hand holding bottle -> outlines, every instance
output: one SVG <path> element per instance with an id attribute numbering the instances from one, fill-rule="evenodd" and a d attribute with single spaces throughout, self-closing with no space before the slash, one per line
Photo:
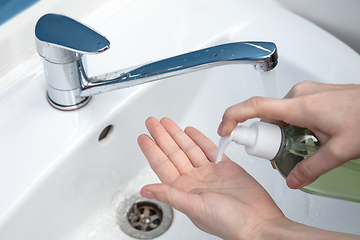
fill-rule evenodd
<path id="1" fill-rule="evenodd" d="M 340 85 L 316 83 L 316 82 L 307 81 L 302 83 L 295 85 L 283 99 L 275 99 L 260 97 L 254 97 L 231 107 L 226 110 L 223 117 L 223 122 L 220 124 L 218 132 L 220 136 L 225 136 L 230 134 L 237 124 L 243 122 L 248 119 L 259 117 L 264 119 L 269 122 L 281 124 L 290 124 L 309 129 L 313 131 L 322 143 L 322 147 L 311 156 L 297 164 L 287 178 L 287 183 L 290 188 L 300 188 L 305 186 L 316 180 L 320 175 L 332 169 L 341 165 L 347 161 L 360 157 L 360 117 L 360 85 Z"/>

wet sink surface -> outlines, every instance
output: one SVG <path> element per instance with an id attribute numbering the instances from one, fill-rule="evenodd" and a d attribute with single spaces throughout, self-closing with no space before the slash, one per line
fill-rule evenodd
<path id="1" fill-rule="evenodd" d="M 216 131 L 224 110 L 229 106 L 256 95 L 261 96 L 283 97 L 294 84 L 307 80 L 332 83 L 360 83 L 359 56 L 344 44 L 327 33 L 298 17 L 261 1 L 224 1 L 220 7 L 216 2 L 192 1 L 183 1 L 174 6 L 166 1 L 157 0 L 150 3 L 146 1 L 136 1 L 105 16 L 103 21 L 98 21 L 98 17 L 90 17 L 84 21 L 104 34 L 111 42 L 112 48 L 106 53 L 88 58 L 90 73 L 95 75 L 218 44 L 236 41 L 260 40 L 276 42 L 279 52 L 279 64 L 271 76 L 263 76 L 250 66 L 242 65 L 225 66 L 194 73 L 93 97 L 87 106 L 75 112 L 63 112 L 53 109 L 46 101 L 45 94 L 46 88 L 40 59 L 35 58 L 23 67 L 29 67 L 28 71 L 1 90 L 0 101 L 0 129 L 3 137 L 0 141 L 2 158 L 0 170 L 0 187 L 2 194 L 0 202 L 0 239 L 133 239 L 121 231 L 115 220 L 116 211 L 120 204 L 128 198 L 137 194 L 145 183 L 159 182 L 137 145 L 137 136 L 147 132 L 144 123 L 147 117 L 170 117 L 183 128 L 189 125 L 196 127 L 217 143 L 219 139 Z M 288 189 L 284 180 L 268 163 L 246 155 L 241 147 L 230 145 L 226 153 L 229 157 L 241 165 L 263 185 L 288 217 L 301 223 L 332 230 L 359 234 L 360 204 L 323 198 Z M 217 239 L 200 231 L 182 214 L 175 211 L 172 226 L 157 239 Z M 99 142 L 99 135 L 110 124 L 112 129 L 106 137 Z M 271 28 L 264 27 L 271 19 Z"/>

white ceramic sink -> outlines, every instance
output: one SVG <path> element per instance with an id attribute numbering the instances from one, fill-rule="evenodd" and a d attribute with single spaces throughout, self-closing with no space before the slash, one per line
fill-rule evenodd
<path id="1" fill-rule="evenodd" d="M 256 95 L 283 97 L 294 84 L 307 80 L 331 83 L 360 83 L 360 56 L 340 41 L 323 30 L 296 16 L 261 0 L 245 1 L 215 1 L 193 0 L 175 1 L 155 0 L 151 1 L 140 0 L 126 3 L 108 3 L 81 20 L 104 34 L 111 42 L 111 50 L 88 59 L 90 74 L 100 74 L 218 44 L 239 41 L 259 40 L 275 42 L 278 47 L 279 63 L 271 77 L 263 77 L 249 65 L 235 65 L 219 67 L 96 96 L 82 109 L 71 112 L 57 111 L 47 103 L 45 95 L 46 87 L 40 57 L 34 55 L 0 79 L 0 157 L 0 239 L 133 239 L 121 231 L 116 224 L 115 216 L 117 207 L 130 196 L 136 195 L 144 184 L 159 181 L 150 169 L 137 144 L 137 136 L 147 132 L 143 122 L 150 116 L 160 118 L 166 116 L 171 118 L 182 127 L 190 125 L 196 127 L 217 143 L 219 139 L 216 131 L 225 108 Z M 246 155 L 244 149 L 234 144 L 227 149 L 228 156 L 241 165 L 266 188 L 287 217 L 305 224 L 331 230 L 359 234 L 360 204 L 309 195 L 300 191 L 287 189 L 283 178 L 267 162 Z M 157 239 L 218 239 L 200 231 L 182 214 L 175 211 L 173 225 Z M 105 139 L 99 141 L 99 134 L 110 124 L 114 128 Z"/>

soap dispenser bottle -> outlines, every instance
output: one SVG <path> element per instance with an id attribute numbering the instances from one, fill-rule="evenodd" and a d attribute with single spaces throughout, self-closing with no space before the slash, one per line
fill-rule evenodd
<path id="1" fill-rule="evenodd" d="M 221 161 L 222 156 L 228 144 L 232 141 L 245 146 L 246 152 L 250 155 L 270 160 L 282 176 L 286 178 L 295 165 L 315 152 L 321 147 L 321 143 L 311 130 L 290 125 L 284 128 L 276 125 L 262 122 L 254 122 L 249 127 L 237 126 L 229 136 L 223 137 L 220 140 L 216 155 L 216 162 Z M 302 191 L 316 195 L 357 202 L 360 202 L 360 159 L 356 159 L 347 162 L 342 165 L 323 174 L 314 182 L 307 186 L 301 188 Z"/>

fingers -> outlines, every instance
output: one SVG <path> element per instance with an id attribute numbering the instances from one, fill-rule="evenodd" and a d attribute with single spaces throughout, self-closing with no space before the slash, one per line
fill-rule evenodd
<path id="1" fill-rule="evenodd" d="M 304 118 L 293 108 L 298 108 L 299 104 L 293 99 L 280 99 L 260 97 L 253 97 L 245 101 L 230 107 L 226 110 L 223 116 L 223 120 L 219 127 L 218 132 L 219 136 L 225 136 L 230 135 L 232 130 L 237 126 L 237 124 L 253 118 L 265 118 L 272 119 L 281 120 L 285 122 L 290 122 L 294 119 L 299 117 Z"/>
<path id="2" fill-rule="evenodd" d="M 173 138 L 169 133 L 168 130 L 174 134 L 181 134 L 181 129 L 174 123 L 169 119 L 165 125 L 167 125 L 167 129 L 156 119 L 150 116 L 145 123 L 152 137 L 156 143 L 159 149 L 166 155 L 168 160 L 173 164 L 180 174 L 185 174 L 192 170 L 194 167 L 189 160 L 187 156 L 178 145 Z"/>
<path id="3" fill-rule="evenodd" d="M 358 85 L 338 84 L 326 84 L 309 81 L 305 81 L 294 86 L 283 99 L 276 99 L 261 97 L 253 97 L 245 101 L 230 107 L 226 110 L 223 116 L 223 120 L 219 127 L 218 132 L 219 136 L 224 136 L 229 135 L 234 128 L 240 123 L 252 118 L 274 119 L 276 123 L 282 123 L 277 120 L 299 126 L 308 126 L 310 119 L 307 119 L 308 114 L 314 118 L 316 112 L 322 109 L 314 109 L 319 105 L 313 103 L 317 100 L 313 96 L 322 92 L 336 91 L 340 90 L 358 88 Z"/>
<path id="4" fill-rule="evenodd" d="M 321 175 L 330 170 L 339 166 L 345 162 L 340 159 L 340 155 L 335 153 L 334 149 L 339 148 L 338 144 L 334 140 L 330 140 L 328 143 L 319 148 L 320 149 L 307 158 L 298 163 L 290 173 L 287 178 L 286 182 L 289 188 L 298 189 L 308 185 L 313 182 Z"/>
<path id="5" fill-rule="evenodd" d="M 154 141 L 148 136 L 144 134 L 138 137 L 138 144 L 148 161 L 150 166 L 157 175 L 161 181 L 161 182 L 169 184 L 173 183 L 180 175 L 180 174 L 176 168 Z"/>
<path id="6" fill-rule="evenodd" d="M 160 122 L 168 132 L 173 139 L 180 148 L 186 155 L 194 167 L 198 167 L 205 163 L 208 163 L 209 160 L 201 149 L 196 142 L 194 142 L 192 138 L 184 131 L 174 123 L 171 119 L 167 118 L 162 118 Z"/>
<path id="7" fill-rule="evenodd" d="M 197 144 L 169 118 L 163 118 L 160 122 L 156 119 L 151 117 L 146 120 L 146 125 L 153 139 L 146 135 L 139 136 L 138 143 L 141 149 L 148 160 L 150 165 L 162 182 L 170 184 L 181 175 L 185 174 L 197 167 L 209 162 L 208 158 Z M 197 130 L 195 132 L 204 139 L 208 139 Z M 216 148 L 210 140 L 207 140 L 213 145 L 213 156 L 215 156 L 214 149 L 216 152 Z"/>
<path id="8" fill-rule="evenodd" d="M 141 196 L 146 198 L 155 199 L 159 201 L 163 202 L 173 207 L 179 211 L 187 215 L 191 214 L 192 206 L 198 206 L 195 202 L 196 194 L 188 193 L 179 189 L 166 184 L 151 184 L 143 187 L 140 192 Z"/>
<path id="9" fill-rule="evenodd" d="M 192 127 L 188 127 L 185 129 L 185 133 L 195 142 L 198 147 L 199 145 L 199 149 L 202 149 L 204 155 L 205 154 L 206 155 L 206 159 L 211 160 L 209 161 L 214 162 L 216 161 L 215 157 L 216 155 L 217 147 L 212 141 L 199 131 L 196 129 Z"/>

